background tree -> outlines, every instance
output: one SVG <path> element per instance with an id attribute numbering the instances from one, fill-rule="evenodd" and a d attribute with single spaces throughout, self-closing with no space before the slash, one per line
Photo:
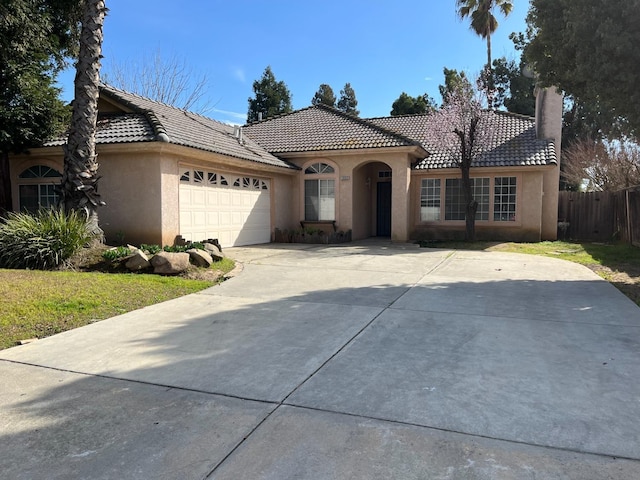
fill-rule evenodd
<path id="1" fill-rule="evenodd" d="M 316 105 L 321 104 L 336 108 L 336 97 L 331 87 L 327 84 L 321 84 L 318 90 L 315 94 L 311 101 L 312 105 Z"/>
<path id="2" fill-rule="evenodd" d="M 64 168 L 61 186 L 61 204 L 66 211 L 80 211 L 86 216 L 90 232 L 101 237 L 102 231 L 98 224 L 98 206 L 102 204 L 97 193 L 98 175 L 98 166 L 95 149 L 95 138 L 98 109 L 100 63 L 103 37 L 103 24 L 107 9 L 104 0 L 84 0 L 84 6 L 74 89 L 75 94 L 70 128 L 67 143 L 64 147 Z"/>
<path id="3" fill-rule="evenodd" d="M 512 1 L 506 0 L 456 0 L 456 4 L 457 12 L 461 19 L 469 17 L 471 19 L 470 28 L 478 35 L 487 41 L 487 62 L 485 68 L 485 79 L 484 83 L 487 88 L 487 96 L 491 107 L 492 87 L 492 64 L 491 35 L 497 30 L 498 24 L 497 18 L 492 14 L 496 6 L 506 18 L 511 12 L 513 7 Z"/>
<path id="4" fill-rule="evenodd" d="M 406 92 L 402 92 L 398 99 L 395 100 L 392 105 L 392 109 L 390 113 L 391 116 L 396 116 L 414 114 L 423 114 L 435 111 L 437 107 L 435 100 L 426 93 L 422 95 L 414 97 L 409 96 Z"/>
<path id="5" fill-rule="evenodd" d="M 158 51 L 150 56 L 143 56 L 140 61 L 112 62 L 106 65 L 103 69 L 102 77 L 106 83 L 118 88 L 185 110 L 193 111 L 199 113 L 206 113 L 211 107 L 211 103 L 207 97 L 210 87 L 210 83 L 206 74 L 197 71 L 186 63 L 184 59 L 175 54 L 164 56 Z"/>
<path id="6" fill-rule="evenodd" d="M 492 64 L 491 47 L 491 35 L 497 30 L 498 24 L 497 18 L 492 14 L 496 6 L 506 18 L 511 12 L 513 8 L 512 2 L 508 0 L 456 0 L 456 4 L 457 12 L 461 19 L 471 18 L 470 28 L 478 35 L 487 41 L 487 61 L 486 65 L 490 69 Z"/>
<path id="7" fill-rule="evenodd" d="M 587 191 L 614 191 L 640 185 L 640 148 L 636 145 L 617 142 L 610 143 L 584 139 L 575 142 L 565 151 L 563 161 L 565 165 L 562 175 L 568 183 L 577 184 Z"/>
<path id="8" fill-rule="evenodd" d="M 277 81 L 270 66 L 267 66 L 260 80 L 254 81 L 253 86 L 255 97 L 248 99 L 249 106 L 247 117 L 247 122 L 249 123 L 257 121 L 260 113 L 266 118 L 292 111 L 291 95 L 289 89 L 283 81 Z"/>
<path id="9" fill-rule="evenodd" d="M 340 97 L 337 104 L 337 108 L 341 111 L 347 114 L 357 117 L 360 113 L 357 107 L 358 102 L 356 98 L 355 92 L 351 86 L 350 83 L 346 83 L 344 87 L 340 92 Z"/>
<path id="10" fill-rule="evenodd" d="M 472 100 L 475 94 L 473 85 L 472 84 L 467 77 L 464 71 L 459 72 L 455 69 L 449 69 L 445 66 L 443 69 L 445 85 L 439 85 L 439 91 L 442 97 L 443 107 L 450 98 L 463 97 L 470 101 Z"/>
<path id="11" fill-rule="evenodd" d="M 43 0 L 5 0 L 0 3 L 0 214 L 12 208 L 8 153 L 20 153 L 31 147 L 39 144 L 56 133 L 60 133 L 66 126 L 69 110 L 59 99 L 60 90 L 55 87 L 56 76 L 66 65 L 66 58 L 75 55 L 79 30 L 80 10 L 78 0 L 59 0 L 55 2 Z"/>
<path id="12" fill-rule="evenodd" d="M 625 135 L 638 137 L 640 130 L 640 90 L 637 86 L 640 82 L 640 48 L 640 0 L 582 0 L 578 2 L 571 0 L 532 0 L 527 20 L 531 40 L 525 51 L 526 60 L 531 63 L 543 86 L 555 85 L 580 104 L 599 110 L 599 115 L 616 124 Z"/>
<path id="13" fill-rule="evenodd" d="M 483 112 L 481 104 L 477 99 L 468 97 L 463 90 L 454 90 L 446 97 L 442 108 L 433 114 L 433 119 L 430 124 L 432 128 L 430 134 L 434 143 L 440 147 L 457 164 L 461 171 L 463 192 L 465 201 L 465 240 L 470 241 L 475 241 L 475 218 L 478 206 L 478 202 L 473 198 L 473 192 L 470 171 L 474 161 L 487 147 L 490 143 L 493 132 L 489 127 L 490 123 L 483 119 Z M 485 112 L 484 115 L 495 115 L 491 112 Z"/>
<path id="14" fill-rule="evenodd" d="M 493 95 L 491 108 L 496 109 L 504 108 L 508 111 L 514 113 L 531 116 L 535 116 L 535 97 L 534 93 L 535 85 L 535 80 L 523 74 L 523 62 L 518 63 L 514 60 L 508 60 L 504 56 L 493 61 L 492 77 Z"/>

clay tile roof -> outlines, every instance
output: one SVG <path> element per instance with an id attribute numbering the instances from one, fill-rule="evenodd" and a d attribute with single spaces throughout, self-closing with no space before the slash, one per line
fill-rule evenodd
<path id="1" fill-rule="evenodd" d="M 130 113 L 107 113 L 99 117 L 96 139 L 98 144 L 161 141 L 225 155 L 268 165 L 293 169 L 298 169 L 298 167 L 273 155 L 243 134 L 241 143 L 234 134 L 234 127 L 197 114 L 183 110 L 102 84 L 100 88 L 101 97 L 107 98 L 131 111 Z M 65 143 L 66 139 L 56 139 L 45 145 L 60 145 Z"/>
<path id="2" fill-rule="evenodd" d="M 134 113 L 114 113 L 110 114 L 100 115 L 97 124 L 96 143 L 121 143 L 154 141 L 156 137 L 155 133 L 147 118 L 144 114 Z M 67 140 L 67 136 L 61 136 L 45 143 L 45 146 L 57 146 L 64 145 Z"/>
<path id="3" fill-rule="evenodd" d="M 400 133 L 391 131 L 382 126 L 374 124 L 360 118 L 348 115 L 333 108 L 322 105 L 316 105 L 247 125 L 244 129 L 249 136 L 271 153 L 287 153 L 300 152 L 410 146 L 420 145 L 416 141 Z"/>
<path id="4" fill-rule="evenodd" d="M 491 122 L 493 134 L 491 143 L 474 163 L 476 167 L 509 166 L 547 165 L 557 163 L 557 158 L 553 141 L 536 139 L 535 119 L 531 117 L 503 112 L 497 112 L 485 111 L 483 122 Z M 456 160 L 440 149 L 434 139 L 430 135 L 435 117 L 425 114 L 394 117 L 385 117 L 368 119 L 369 122 L 379 125 L 387 129 L 398 132 L 421 143 L 430 154 L 428 157 L 416 163 L 413 168 L 424 170 L 457 167 Z"/>

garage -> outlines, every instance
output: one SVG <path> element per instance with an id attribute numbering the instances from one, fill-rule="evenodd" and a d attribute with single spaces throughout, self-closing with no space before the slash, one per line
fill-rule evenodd
<path id="1" fill-rule="evenodd" d="M 217 238 L 223 247 L 268 243 L 271 239 L 271 217 L 269 180 L 255 177 L 236 175 L 203 169 L 183 168 L 180 180 L 180 233 L 185 240 L 196 241 L 212 238 Z"/>

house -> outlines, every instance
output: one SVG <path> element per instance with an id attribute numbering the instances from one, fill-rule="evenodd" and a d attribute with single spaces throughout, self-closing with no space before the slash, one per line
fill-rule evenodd
<path id="1" fill-rule="evenodd" d="M 100 222 L 108 240 L 121 239 L 130 243 L 172 244 L 178 236 L 194 241 L 217 237 L 223 246 L 267 243 L 273 239 L 275 229 L 291 229 L 306 225 L 326 229 L 351 230 L 353 239 L 381 236 L 397 241 L 462 237 L 465 229 L 459 167 L 429 139 L 431 116 L 421 115 L 359 119 L 320 104 L 242 127 L 234 127 L 104 85 L 100 89 L 97 141 L 101 198 L 108 204 L 99 210 Z M 562 97 L 552 89 L 538 91 L 536 119 L 502 112 L 486 112 L 484 121 L 493 122 L 494 140 L 472 168 L 475 195 L 479 205 L 476 227 L 478 237 L 500 240 L 533 241 L 556 239 Z M 62 171 L 64 138 L 10 158 L 14 210 L 31 209 L 55 203 L 55 186 Z"/>

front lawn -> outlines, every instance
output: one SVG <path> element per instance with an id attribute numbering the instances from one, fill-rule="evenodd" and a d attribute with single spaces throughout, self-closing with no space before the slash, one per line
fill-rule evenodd
<path id="1" fill-rule="evenodd" d="M 111 273 L 92 271 L 64 271 L 0 270 L 0 349 L 11 347 L 24 339 L 41 338 L 150 305 L 199 291 L 212 286 L 234 267 L 234 262 L 225 258 L 214 267 L 205 270 L 206 275 L 196 275 L 207 280 L 176 277 L 167 277 L 149 274 Z"/>

